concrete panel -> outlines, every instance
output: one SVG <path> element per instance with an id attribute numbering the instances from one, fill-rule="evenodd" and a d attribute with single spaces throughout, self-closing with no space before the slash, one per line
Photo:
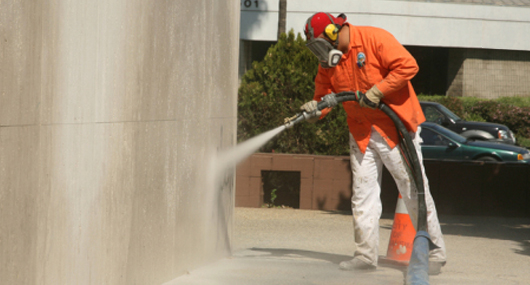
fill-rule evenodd
<path id="1" fill-rule="evenodd" d="M 40 58 L 41 35 L 38 31 L 42 20 L 42 14 L 38 11 L 43 8 L 39 3 L 20 1 L 1 1 L 0 6 L 0 62 L 1 66 L 0 73 L 0 126 L 36 124 L 39 114 L 41 81 Z"/>
<path id="2" fill-rule="evenodd" d="M 34 237 L 37 241 L 37 275 L 43 284 L 63 283 L 67 284 L 87 280 L 103 284 L 108 283 L 123 284 L 126 276 L 126 267 L 131 229 L 132 202 L 134 195 L 134 174 L 132 154 L 135 150 L 133 126 L 120 124 L 87 124 L 81 125 L 67 124 L 41 127 L 40 145 L 46 158 L 39 166 L 48 170 L 46 174 L 39 177 L 39 187 L 49 191 L 38 194 L 39 227 Z"/>
<path id="3" fill-rule="evenodd" d="M 34 269 L 37 265 L 38 241 L 34 235 L 41 226 L 39 218 L 42 213 L 39 209 L 39 198 L 45 197 L 49 189 L 44 185 L 39 188 L 39 170 L 38 166 L 39 152 L 39 129 L 35 127 L 0 128 L 0 178 L 2 182 L 0 186 L 0 274 L 3 284 L 7 280 L 15 280 L 19 281 L 5 284 L 31 284 L 37 275 Z"/>
<path id="4" fill-rule="evenodd" d="M 234 146 L 236 139 L 236 119 L 239 18 L 238 2 L 230 1 L 102 1 L 9 1 L 0 1 L 0 184 L 0 276 L 3 284 L 161 284 L 204 264 L 230 254 L 235 178 L 234 169 L 212 170 L 210 163 L 216 152 Z"/>

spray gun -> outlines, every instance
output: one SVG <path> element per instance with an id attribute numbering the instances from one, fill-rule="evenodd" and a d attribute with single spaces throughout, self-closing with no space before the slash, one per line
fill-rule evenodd
<path id="1" fill-rule="evenodd" d="M 345 96 L 341 96 L 337 98 L 336 94 L 332 93 L 331 94 L 325 95 L 322 99 L 317 105 L 317 110 L 319 111 L 328 108 L 336 106 L 340 102 L 351 101 L 351 97 L 350 100 L 346 100 Z M 318 115 L 316 111 L 310 113 L 306 112 L 299 113 L 293 116 L 294 117 L 289 117 L 284 119 L 284 126 L 288 129 L 292 127 L 296 124 L 302 121 L 310 119 Z M 358 99 L 354 94 L 356 100 Z"/>

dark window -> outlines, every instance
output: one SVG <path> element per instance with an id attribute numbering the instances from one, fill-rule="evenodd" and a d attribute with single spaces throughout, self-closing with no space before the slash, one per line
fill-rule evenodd
<path id="1" fill-rule="evenodd" d="M 423 141 L 422 145 L 431 146 L 447 146 L 450 144 L 450 140 L 449 140 L 443 136 L 431 130 L 426 128 L 422 128 L 420 135 Z"/>
<path id="2" fill-rule="evenodd" d="M 411 81 L 412 84 L 417 94 L 432 95 L 445 95 L 448 87 L 447 85 L 449 54 L 449 48 L 432 47 L 406 46 L 406 48 L 416 60 L 419 67 L 419 71 Z"/>
<path id="3" fill-rule="evenodd" d="M 263 203 L 269 207 L 284 206 L 300 209 L 300 188 L 301 176 L 299 171 L 262 171 L 261 173 L 263 184 Z"/>

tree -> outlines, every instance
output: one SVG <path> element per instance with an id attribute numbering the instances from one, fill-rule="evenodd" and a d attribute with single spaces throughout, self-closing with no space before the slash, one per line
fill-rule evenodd
<path id="1" fill-rule="evenodd" d="M 279 41 L 281 34 L 286 33 L 286 22 L 287 4 L 287 0 L 279 0 L 279 12 L 278 31 L 277 38 Z"/>

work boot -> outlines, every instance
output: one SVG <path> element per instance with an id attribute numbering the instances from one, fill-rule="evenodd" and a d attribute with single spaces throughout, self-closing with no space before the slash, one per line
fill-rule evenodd
<path id="1" fill-rule="evenodd" d="M 441 272 L 441 267 L 443 267 L 444 266 L 446 262 L 444 261 L 429 261 L 429 268 L 428 275 L 439 275 Z"/>
<path id="2" fill-rule="evenodd" d="M 339 268 L 342 270 L 356 270 L 371 271 L 376 269 L 376 266 L 373 265 L 365 262 L 357 258 L 353 258 L 352 260 L 344 261 L 339 264 Z"/>

